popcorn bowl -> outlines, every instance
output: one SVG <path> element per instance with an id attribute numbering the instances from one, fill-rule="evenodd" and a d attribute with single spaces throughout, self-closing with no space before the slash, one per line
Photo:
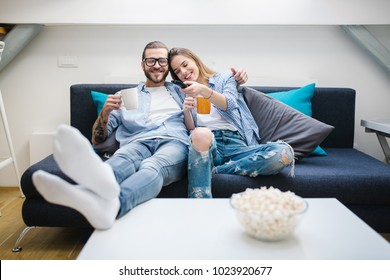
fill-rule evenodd
<path id="1" fill-rule="evenodd" d="M 235 210 L 238 220 L 248 234 L 257 239 L 264 241 L 276 241 L 284 239 L 290 236 L 294 231 L 308 209 L 308 203 L 302 198 L 289 191 L 283 193 L 278 189 L 271 187 L 269 188 L 263 187 L 259 189 L 247 189 L 243 192 L 232 195 L 230 202 L 231 206 Z"/>

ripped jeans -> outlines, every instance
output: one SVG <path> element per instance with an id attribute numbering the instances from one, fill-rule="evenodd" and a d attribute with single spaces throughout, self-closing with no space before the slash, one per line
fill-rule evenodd
<path id="1" fill-rule="evenodd" d="M 294 153 L 292 148 L 287 143 L 280 141 L 250 146 L 247 145 L 245 140 L 238 132 L 227 130 L 218 130 L 213 131 L 214 137 L 209 151 L 203 152 L 198 152 L 190 144 L 188 158 L 188 198 L 212 198 L 211 187 L 211 183 L 212 173 L 223 174 L 233 174 L 254 177 L 261 175 L 271 175 L 279 173 L 285 167 L 291 165 L 293 169 L 294 159 Z"/>
<path id="2" fill-rule="evenodd" d="M 110 158 L 106 161 L 113 169 L 117 181 L 120 185 L 120 208 L 117 219 L 121 217 L 137 205 L 155 197 L 159 194 L 163 186 L 165 186 L 181 179 L 185 174 L 187 162 L 187 145 L 177 140 L 163 139 L 155 138 L 130 143 L 121 148 Z"/>

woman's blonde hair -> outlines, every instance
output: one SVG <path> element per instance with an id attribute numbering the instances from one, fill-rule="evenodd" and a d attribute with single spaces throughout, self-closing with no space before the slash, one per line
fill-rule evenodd
<path id="1" fill-rule="evenodd" d="M 214 71 L 202 62 L 200 58 L 194 53 L 190 50 L 185 48 L 172 48 L 169 52 L 168 57 L 169 65 L 169 69 L 172 79 L 177 80 L 179 80 L 178 76 L 176 75 L 171 66 L 171 62 L 174 57 L 178 55 L 182 55 L 189 58 L 193 60 L 197 66 L 198 67 L 201 78 L 208 80 L 208 79 L 216 74 L 216 72 Z"/>

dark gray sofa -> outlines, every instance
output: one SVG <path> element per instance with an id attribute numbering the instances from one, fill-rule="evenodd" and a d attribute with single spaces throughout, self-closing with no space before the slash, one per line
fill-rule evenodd
<path id="1" fill-rule="evenodd" d="M 321 147 L 329 154 L 324 157 L 312 156 L 301 159 L 296 165 L 294 179 L 288 176 L 289 169 L 284 170 L 281 174 L 270 176 L 261 176 L 254 178 L 232 175 L 213 175 L 213 198 L 228 198 L 234 193 L 243 191 L 247 188 L 254 188 L 264 186 L 271 186 L 279 188 L 284 191 L 290 190 L 305 198 L 336 198 L 374 229 L 381 233 L 390 232 L 390 166 L 353 148 L 355 116 L 355 90 L 346 88 L 316 88 L 312 101 L 313 118 L 336 127 L 331 134 L 321 143 Z M 22 214 L 25 224 L 29 227 L 35 226 L 56 227 L 79 227 L 92 228 L 82 215 L 72 209 L 47 203 L 36 190 L 32 182 L 32 175 L 37 169 L 42 169 L 72 181 L 61 172 L 52 156 L 48 157 L 28 168 L 24 173 L 21 179 L 21 186 L 26 197 L 22 209 Z M 133 84 L 81 84 L 71 86 L 70 91 L 71 113 L 71 125 L 79 129 L 86 138 L 91 139 L 91 128 L 97 117 L 96 109 L 90 94 L 91 90 L 112 94 L 121 89 L 136 86 Z M 180 181 L 164 187 L 158 198 L 187 198 L 187 178 Z M 252 87 L 266 93 L 289 90 L 293 88 L 279 87 Z"/>

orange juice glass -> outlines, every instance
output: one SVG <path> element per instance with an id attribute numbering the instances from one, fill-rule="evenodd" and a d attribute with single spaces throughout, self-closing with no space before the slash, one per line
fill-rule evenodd
<path id="1" fill-rule="evenodd" d="M 209 114 L 211 109 L 211 102 L 205 98 L 201 96 L 198 96 L 196 97 L 197 101 L 197 113 L 200 114 Z"/>

